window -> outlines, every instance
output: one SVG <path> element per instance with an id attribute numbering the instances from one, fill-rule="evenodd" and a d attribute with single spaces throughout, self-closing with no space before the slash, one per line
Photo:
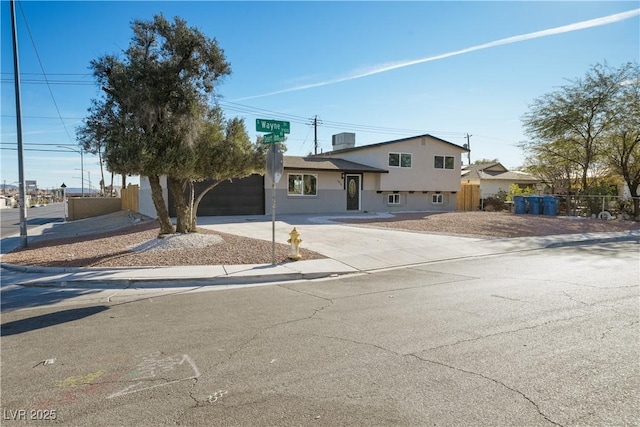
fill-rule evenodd
<path id="1" fill-rule="evenodd" d="M 411 168 L 412 164 L 412 153 L 389 153 L 389 159 L 388 166 L 392 167 Z"/>
<path id="2" fill-rule="evenodd" d="M 288 174 L 288 195 L 303 196 L 317 196 L 317 175 L 299 174 Z"/>
<path id="3" fill-rule="evenodd" d="M 432 204 L 442 204 L 443 202 L 443 195 L 441 194 L 433 194 L 432 197 Z"/>
<path id="4" fill-rule="evenodd" d="M 434 168 L 439 169 L 454 169 L 455 161 L 455 160 L 454 156 L 435 156 L 434 159 Z"/>
<path id="5" fill-rule="evenodd" d="M 388 205 L 399 205 L 400 203 L 400 194 L 388 194 Z"/>

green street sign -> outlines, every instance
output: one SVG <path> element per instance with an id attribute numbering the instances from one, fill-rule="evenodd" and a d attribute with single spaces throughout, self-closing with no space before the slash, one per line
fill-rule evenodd
<path id="1" fill-rule="evenodd" d="M 263 143 L 266 144 L 271 144 L 284 141 L 284 133 L 280 132 L 277 132 L 273 133 L 267 134 L 263 136 Z"/>
<path id="2" fill-rule="evenodd" d="M 256 119 L 256 132 L 278 132 L 288 134 L 290 133 L 290 122 L 284 121 L 270 120 L 260 119 Z"/>

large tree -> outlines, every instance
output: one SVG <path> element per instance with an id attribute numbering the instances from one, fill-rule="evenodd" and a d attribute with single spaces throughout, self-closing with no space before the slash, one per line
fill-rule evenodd
<path id="1" fill-rule="evenodd" d="M 107 55 L 91 62 L 93 73 L 104 93 L 93 108 L 108 117 L 106 127 L 85 125 L 85 130 L 99 137 L 100 128 L 105 142 L 104 155 L 108 168 L 119 173 L 147 176 L 151 186 L 153 202 L 157 212 L 162 234 L 174 232 L 166 207 L 160 183 L 161 176 L 179 180 L 200 178 L 201 174 L 192 177 L 200 155 L 201 140 L 208 127 L 209 105 L 216 83 L 225 75 L 230 74 L 230 67 L 215 39 L 206 38 L 198 29 L 188 27 L 185 21 L 175 17 L 171 23 L 161 15 L 156 15 L 152 21 L 134 21 L 132 27 L 134 35 L 122 58 L 114 55 Z M 179 205 L 178 212 L 178 232 L 189 231 L 188 212 Z M 177 194 L 179 188 L 169 187 L 177 204 L 184 203 L 183 193 Z"/>
<path id="2" fill-rule="evenodd" d="M 605 149 L 606 160 L 611 169 L 622 176 L 633 198 L 634 206 L 634 217 L 638 218 L 640 214 L 640 196 L 639 192 L 640 184 L 640 67 L 637 63 L 630 66 L 627 78 L 621 82 L 620 87 L 616 101 L 612 106 L 614 118 Z"/>
<path id="3" fill-rule="evenodd" d="M 599 64 L 590 69 L 584 78 L 574 80 L 554 91 L 534 100 L 523 120 L 525 131 L 529 139 L 520 146 L 530 153 L 544 156 L 549 159 L 556 159 L 561 163 L 569 163 L 580 172 L 581 191 L 587 190 L 588 185 L 588 175 L 604 158 L 606 143 L 609 133 L 614 126 L 616 111 L 613 106 L 617 101 L 622 84 L 630 78 L 631 63 L 617 69 Z"/>
<path id="4" fill-rule="evenodd" d="M 263 172 L 265 163 L 265 146 L 259 143 L 253 144 L 248 135 L 243 120 L 236 118 L 226 120 L 221 110 L 217 107 L 210 110 L 202 132 L 195 144 L 195 150 L 198 154 L 191 165 L 192 169 L 182 176 L 175 176 L 169 187 L 174 189 L 171 195 L 186 194 L 186 200 L 179 202 L 175 208 L 184 210 L 184 217 L 187 222 L 184 227 L 190 231 L 195 231 L 196 225 L 196 214 L 199 204 L 205 195 L 223 181 L 246 177 L 251 174 Z M 199 181 L 211 181 L 198 195 L 194 191 L 194 183 Z"/>

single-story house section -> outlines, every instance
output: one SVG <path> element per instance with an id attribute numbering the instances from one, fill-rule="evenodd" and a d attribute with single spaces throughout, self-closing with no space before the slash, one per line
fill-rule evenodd
<path id="1" fill-rule="evenodd" d="M 543 183 L 540 179 L 526 173 L 518 171 L 510 171 L 498 162 L 493 163 L 488 163 L 468 165 L 462 166 L 461 175 L 461 183 L 466 184 L 474 184 L 480 186 L 480 198 L 484 199 L 495 196 L 502 191 L 508 193 L 510 185 L 515 184 L 523 188 L 531 187 L 541 192 Z"/>
<path id="2" fill-rule="evenodd" d="M 330 214 L 356 212 L 450 211 L 456 210 L 456 193 L 460 190 L 461 156 L 467 149 L 428 134 L 358 147 L 355 146 L 355 134 L 345 133 L 333 136 L 333 151 L 304 157 L 294 156 L 283 156 L 283 173 L 275 188 L 276 214 Z M 271 214 L 272 198 L 272 180 L 269 174 L 265 176 L 252 176 L 224 184 L 210 191 L 200 204 L 197 214 L 202 216 L 207 215 Z M 153 218 L 157 217 L 151 198 L 150 186 L 147 177 L 140 177 L 140 212 Z M 165 177 L 161 181 L 165 200 L 169 200 Z"/>
<path id="3" fill-rule="evenodd" d="M 317 157 L 313 156 L 306 157 L 284 156 L 284 172 L 280 181 L 276 186 L 276 213 L 337 213 L 351 211 L 361 211 L 363 206 L 371 206 L 368 200 L 376 191 L 375 183 L 379 181 L 378 175 L 387 173 L 389 171 L 341 159 Z M 265 179 L 266 209 L 267 213 L 271 214 L 272 188 L 271 178 L 268 173 Z"/>
<path id="4" fill-rule="evenodd" d="M 358 147 L 355 146 L 355 134 L 340 134 L 333 137 L 333 151 L 305 157 L 284 156 L 284 173 L 276 188 L 276 213 L 323 213 L 425 211 L 452 211 L 456 209 L 456 195 L 461 185 L 460 180 L 461 156 L 467 149 L 428 134 Z M 271 214 L 271 178 L 265 179 L 265 213 Z"/>

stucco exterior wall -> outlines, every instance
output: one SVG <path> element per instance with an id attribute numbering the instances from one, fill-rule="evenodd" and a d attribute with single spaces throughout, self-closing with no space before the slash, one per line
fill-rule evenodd
<path id="1" fill-rule="evenodd" d="M 508 192 L 510 186 L 513 182 L 506 181 L 502 181 L 498 180 L 492 181 L 483 180 L 480 185 L 480 197 L 484 199 L 484 198 L 491 197 L 497 195 L 501 191 Z"/>
<path id="2" fill-rule="evenodd" d="M 480 184 L 480 197 L 484 198 L 496 196 L 500 191 L 508 192 L 509 188 L 513 183 L 518 183 L 511 180 L 482 180 Z M 521 185 L 531 185 L 538 190 L 540 194 L 544 186 L 542 184 L 538 185 L 531 183 L 524 183 Z"/>
<path id="3" fill-rule="evenodd" d="M 347 211 L 347 194 L 343 181 L 341 172 L 285 170 L 280 182 L 276 185 L 276 214 L 328 214 L 354 212 L 358 211 Z M 388 194 L 393 194 L 392 192 L 379 190 L 378 184 L 381 174 L 363 173 L 362 178 L 360 212 L 392 212 L 415 211 L 454 211 L 456 207 L 456 195 L 449 192 L 443 192 L 443 204 L 432 204 L 432 195 L 436 192 L 399 192 L 401 203 L 397 205 L 388 205 Z M 294 196 L 288 195 L 288 174 L 311 174 L 317 176 L 317 196 Z M 271 185 L 271 180 L 268 176 L 265 180 L 265 213 L 271 215 L 272 198 Z"/>
<path id="4" fill-rule="evenodd" d="M 455 211 L 456 207 L 456 195 L 452 193 L 442 193 L 443 203 L 439 204 L 432 203 L 432 196 L 436 192 L 416 192 L 412 193 L 408 192 L 399 192 L 400 200 L 400 204 L 388 204 L 388 195 L 395 193 L 387 192 L 378 193 L 376 190 L 372 192 L 365 192 L 363 195 L 363 206 L 365 203 L 365 196 L 369 212 L 405 212 L 409 211 L 430 212 L 442 212 Z"/>
<path id="5" fill-rule="evenodd" d="M 276 213 L 290 214 L 297 213 L 305 214 L 312 213 L 327 213 L 346 212 L 346 192 L 344 185 L 341 172 L 315 171 L 291 170 L 287 169 L 284 172 L 278 184 L 276 184 Z M 310 196 L 288 195 L 288 177 L 292 174 L 302 174 L 313 175 L 317 177 L 317 196 Z M 272 211 L 272 185 L 271 176 L 265 177 L 265 213 L 270 215 Z"/>
<path id="6" fill-rule="evenodd" d="M 337 153 L 335 157 L 387 170 L 390 173 L 380 175 L 379 190 L 386 191 L 458 191 L 461 185 L 460 181 L 461 165 L 461 148 L 426 137 L 421 137 L 391 144 L 370 147 L 363 147 L 359 150 Z M 410 168 L 389 166 L 389 153 L 410 153 L 412 158 Z M 435 169 L 434 164 L 434 156 L 454 156 L 454 169 Z"/>
<path id="7" fill-rule="evenodd" d="M 145 176 L 140 176 L 139 203 L 139 212 L 142 214 L 154 219 L 157 219 L 157 213 L 151 195 L 151 189 L 149 179 Z M 160 183 L 163 189 L 163 197 L 168 210 L 168 193 L 167 180 L 166 176 L 160 176 Z"/>

